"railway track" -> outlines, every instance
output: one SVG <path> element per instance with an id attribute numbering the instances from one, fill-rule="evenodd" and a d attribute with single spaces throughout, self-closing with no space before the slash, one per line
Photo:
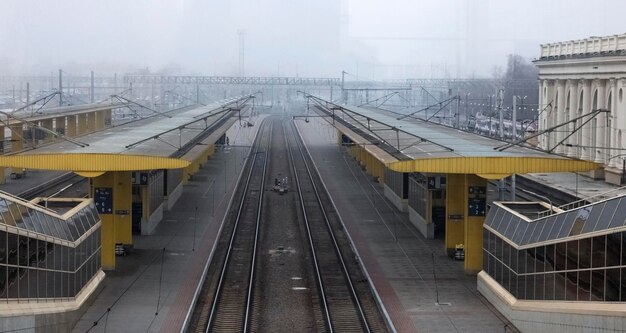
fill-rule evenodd
<path id="1" fill-rule="evenodd" d="M 290 161 L 294 170 L 296 189 L 300 199 L 299 205 L 303 213 L 304 223 L 310 248 L 312 262 L 325 322 L 325 329 L 329 332 L 359 332 L 386 331 L 379 311 L 372 299 L 370 291 L 359 271 L 351 274 L 348 261 L 353 261 L 354 255 L 348 243 L 344 241 L 342 246 L 340 239 L 334 235 L 342 231 L 339 219 L 318 175 L 312 166 L 312 161 L 291 121 L 285 131 L 285 141 L 288 147 Z M 290 140 L 286 135 L 290 131 L 295 140 Z M 363 303 L 362 298 L 368 299 Z M 355 284 L 355 277 L 359 279 Z M 356 270 L 353 264 L 352 270 Z"/>
<path id="2" fill-rule="evenodd" d="M 72 172 L 68 172 L 27 190 L 21 192 L 15 195 L 21 198 L 28 200 L 38 197 L 47 197 L 53 195 L 57 195 L 62 192 L 79 187 L 88 183 L 88 179 L 78 175 Z M 88 187 L 86 191 L 82 191 L 75 196 L 84 197 L 88 195 Z"/>
<path id="3" fill-rule="evenodd" d="M 248 332 L 252 300 L 257 247 L 265 182 L 271 135 L 271 125 L 266 125 L 253 155 L 252 164 L 246 180 L 244 191 L 244 196 L 240 202 L 233 233 L 231 237 L 225 260 L 209 317 L 206 332 Z"/>
<path id="4" fill-rule="evenodd" d="M 190 332 L 254 332 L 277 331 L 354 332 L 387 332 L 387 327 L 374 298 L 368 281 L 361 270 L 340 220 L 328 195 L 293 124 L 275 117 L 263 122 L 241 180 L 233 198 L 233 203 L 222 228 L 213 256 L 199 288 L 186 330 Z M 269 174 L 280 175 L 284 191 L 271 192 L 274 187 L 268 185 Z"/>
<path id="5" fill-rule="evenodd" d="M 518 190 L 516 193 L 516 197 L 520 198 L 527 201 L 545 201 L 545 197 L 551 200 L 552 204 L 557 207 L 581 200 L 581 199 L 573 195 L 554 188 L 549 187 L 541 183 L 521 175 L 516 175 L 516 186 Z M 511 183 L 507 182 L 506 192 L 508 196 L 506 200 L 509 200 L 510 188 Z M 490 184 L 496 188 L 498 187 L 498 182 L 490 182 Z M 582 201 L 581 204 L 586 204 L 586 201 Z M 538 196 L 534 194 L 533 193 L 539 194 Z"/>
<path id="6" fill-rule="evenodd" d="M 256 257 L 266 171 L 272 127 L 264 123 L 261 134 L 257 138 L 256 147 L 247 166 L 247 175 L 244 186 L 240 186 L 235 197 L 239 205 L 234 213 L 229 213 L 234 222 L 229 224 L 228 230 L 223 230 L 222 235 L 229 237 L 220 237 L 219 250 L 210 266 L 220 266 L 222 268 L 210 267 L 208 272 L 215 272 L 205 278 L 203 289 L 198 297 L 197 304 L 192 317 L 189 331 L 196 332 L 245 332 L 249 330 Z"/>

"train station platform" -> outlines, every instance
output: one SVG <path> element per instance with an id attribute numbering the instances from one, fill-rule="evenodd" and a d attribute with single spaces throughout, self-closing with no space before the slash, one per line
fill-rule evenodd
<path id="1" fill-rule="evenodd" d="M 594 202 L 616 196 L 626 194 L 626 188 L 608 183 L 603 180 L 598 180 L 574 173 L 563 172 L 561 173 L 541 173 L 525 174 L 523 176 L 546 185 L 550 187 L 564 192 L 571 195 L 590 202 Z"/>
<path id="2" fill-rule="evenodd" d="M 489 182 L 518 174 L 564 172 L 587 172 L 601 167 L 595 163 L 541 151 L 523 141 L 509 142 L 494 139 L 431 122 L 429 117 L 416 115 L 420 110 L 409 114 L 376 108 L 351 105 L 340 105 L 306 93 L 307 110 L 311 109 L 339 132 L 337 143 L 346 146 L 351 154 L 379 181 L 384 184 L 385 195 L 400 211 L 409 212 L 410 220 L 426 238 L 444 237 L 445 241 L 444 251 L 450 256 L 462 249 L 466 274 L 476 274 L 482 270 L 482 229 L 488 206 Z"/>
<path id="3" fill-rule="evenodd" d="M 319 118 L 309 123 L 297 122 L 306 142 L 344 221 L 357 250 L 398 332 L 480 332 L 503 331 L 507 323 L 476 290 L 475 277 L 464 274 L 463 262 L 452 260 L 441 251 L 443 245 L 441 240 L 426 239 L 409 220 L 408 214 L 398 211 L 392 202 L 385 198 L 384 186 L 364 171 L 360 164 L 346 153 L 347 149 L 337 145 L 337 130 Z M 230 139 L 230 149 L 220 149 L 184 184 L 181 197 L 170 211 L 165 212 L 162 223 L 151 236 L 134 235 L 134 249 L 126 256 L 117 258 L 118 265 L 115 271 L 108 272 L 100 294 L 75 327 L 74 332 L 136 331 L 157 332 L 178 331 L 183 322 L 199 276 L 212 247 L 242 164 L 259 126 L 245 127 L 237 122 L 226 134 Z M 16 191 L 25 186 L 21 181 L 37 182 L 53 177 L 55 173 L 38 171 L 25 178 L 3 185 Z M 531 174 L 545 181 L 572 185 L 573 173 Z M 579 192 L 593 193 L 593 186 L 612 186 L 579 176 Z M 514 328 L 508 327 L 505 332 L 514 332 Z M 195 211 L 198 206 L 197 222 Z"/>
<path id="4" fill-rule="evenodd" d="M 216 148 L 215 154 L 206 162 L 199 169 L 183 187 L 181 196 L 172 209 L 164 213 L 163 221 L 150 236 L 134 235 L 134 249 L 125 256 L 117 257 L 116 271 L 108 271 L 100 293 L 75 326 L 72 332 L 178 332 L 182 326 L 196 287 L 212 249 L 241 170 L 259 126 L 246 127 L 236 124 L 226 132 L 231 146 Z"/>
<path id="5" fill-rule="evenodd" d="M 441 250 L 444 246 L 442 240 L 427 239 L 409 222 L 408 213 L 401 212 L 385 197 L 383 185 L 375 182 L 373 177 L 365 172 L 358 162 L 347 154 L 346 148 L 337 145 L 337 132 L 331 125 L 318 118 L 307 123 L 298 121 L 298 126 L 348 231 L 360 258 L 388 313 L 398 332 L 502 332 L 508 323 L 477 291 L 475 276 L 465 275 L 463 262 L 451 259 Z M 507 328 L 509 333 L 515 331 L 511 328 Z"/>

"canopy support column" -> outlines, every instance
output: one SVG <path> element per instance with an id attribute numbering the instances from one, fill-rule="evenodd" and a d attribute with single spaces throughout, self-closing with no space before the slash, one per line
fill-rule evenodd
<path id="1" fill-rule="evenodd" d="M 448 174 L 447 179 L 446 204 L 446 217 L 445 244 L 446 250 L 449 255 L 454 255 L 457 246 L 463 245 L 464 257 L 464 266 L 466 274 L 475 274 L 482 270 L 482 234 L 483 224 L 486 213 L 486 198 L 487 180 L 476 175 L 466 174 Z"/>
<path id="2" fill-rule="evenodd" d="M 102 245 L 101 254 L 102 268 L 106 270 L 111 270 L 115 269 L 116 257 L 116 244 L 132 245 L 132 195 L 131 172 L 127 171 L 120 171 L 116 172 L 108 172 L 92 179 L 92 189 L 91 193 L 102 221 L 101 234 L 101 241 Z"/>

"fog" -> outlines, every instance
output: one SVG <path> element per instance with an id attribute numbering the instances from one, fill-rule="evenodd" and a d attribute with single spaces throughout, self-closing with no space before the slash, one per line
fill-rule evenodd
<path id="1" fill-rule="evenodd" d="M 69 73 L 81 74 L 91 69 L 101 73 L 143 71 L 211 75 L 339 77 L 343 69 L 353 77 L 366 80 L 378 80 L 396 78 L 421 78 L 490 77 L 494 66 L 504 66 L 507 54 L 516 53 L 528 59 L 536 57 L 541 43 L 561 41 L 626 32 L 621 17 L 626 10 L 626 0 L 527 0 L 523 1 L 499 0 L 263 0 L 216 1 L 204 0 L 95 0 L 69 1 L 3 0 L 0 4 L 0 75 L 47 74 L 61 67 Z M 239 67 L 239 30 L 244 34 L 244 65 L 242 74 Z"/>

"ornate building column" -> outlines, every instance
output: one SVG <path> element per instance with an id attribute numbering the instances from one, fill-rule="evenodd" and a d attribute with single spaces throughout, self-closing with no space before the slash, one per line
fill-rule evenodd
<path id="1" fill-rule="evenodd" d="M 545 96 L 547 90 L 548 80 L 542 78 L 539 88 L 539 95 L 538 112 L 539 112 L 537 128 L 540 130 L 547 128 L 543 125 L 546 123 L 546 118 L 547 112 L 543 110 L 546 106 L 547 102 L 546 103 L 547 96 Z M 539 137 L 539 147 L 546 150 L 547 144 L 547 136 L 544 134 Z"/>
<path id="2" fill-rule="evenodd" d="M 550 128 L 555 125 L 556 121 L 555 112 L 555 80 L 546 80 L 544 92 L 544 99 L 543 114 L 545 114 L 544 122 L 541 126 L 541 128 L 546 129 Z M 543 136 L 545 137 L 544 146 L 543 148 L 548 149 L 554 148 L 554 143 L 556 139 L 554 133 L 548 132 Z"/>
<path id="3" fill-rule="evenodd" d="M 582 146 L 580 158 L 584 160 L 589 160 L 591 155 L 589 147 L 591 143 L 591 121 L 582 127 L 582 142 L 579 144 Z M 591 80 L 585 79 L 581 81 L 583 81 L 583 98 L 582 113 L 585 115 L 589 114 L 591 109 Z M 585 121 L 589 120 L 589 116 L 583 118 L 581 123 Z"/>
<path id="4" fill-rule="evenodd" d="M 617 160 L 616 156 L 620 154 L 617 143 L 617 127 L 618 121 L 617 112 L 617 102 L 618 96 L 617 89 L 617 82 L 615 78 L 610 78 L 607 85 L 607 89 L 611 95 L 611 99 L 607 103 L 607 107 L 611 112 L 606 115 L 610 118 L 609 126 L 606 130 L 606 134 L 607 144 L 609 148 L 606 152 L 607 152 L 607 163 L 609 167 L 617 167 Z"/>
<path id="5" fill-rule="evenodd" d="M 555 125 L 559 125 L 565 122 L 566 105 L 565 80 L 556 80 L 555 83 L 556 88 L 555 101 L 556 106 L 554 110 Z M 559 144 L 565 137 L 565 132 L 567 131 L 567 127 L 561 127 L 556 129 L 554 145 L 558 145 L 555 150 L 556 153 L 565 153 L 564 144 Z"/>
<path id="6" fill-rule="evenodd" d="M 567 121 L 571 120 L 577 117 L 577 108 L 578 86 L 577 81 L 569 79 L 567 81 L 566 96 L 569 95 L 568 114 Z M 575 128 L 576 123 L 571 123 L 566 127 L 567 131 L 566 135 L 570 135 L 566 142 L 566 143 L 571 145 L 575 145 L 579 144 L 577 141 L 577 133 L 573 133 Z M 566 152 L 567 156 L 576 157 L 577 147 L 568 146 Z"/>
<path id="7" fill-rule="evenodd" d="M 607 162 L 606 160 L 607 152 L 608 145 L 605 139 L 606 137 L 606 132 L 607 128 L 606 123 L 608 119 L 607 117 L 607 113 L 601 112 L 596 116 L 595 143 L 595 147 L 594 161 L 597 163 L 601 163 L 603 164 Z M 601 80 L 597 80 L 597 109 L 606 109 L 606 80 L 599 79 Z"/>
<path id="8" fill-rule="evenodd" d="M 623 137 L 626 133 L 626 97 L 624 96 L 626 93 L 626 78 L 622 78 L 617 81 L 616 88 L 614 92 L 615 108 L 612 113 L 615 115 L 614 121 L 612 126 L 616 129 L 615 142 L 615 148 L 619 149 L 616 153 L 616 155 L 622 155 L 622 156 L 614 158 L 617 168 L 623 168 L 624 164 L 623 160 L 626 160 L 626 155 L 621 154 L 626 154 L 626 150 L 621 150 L 626 148 Z"/>

